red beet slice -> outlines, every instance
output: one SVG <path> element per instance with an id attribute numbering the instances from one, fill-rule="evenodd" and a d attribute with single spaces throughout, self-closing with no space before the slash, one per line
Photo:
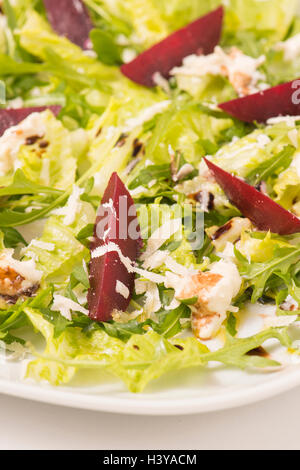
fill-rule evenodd
<path id="1" fill-rule="evenodd" d="M 300 114 L 300 93 L 299 91 L 300 83 L 299 79 L 280 85 L 261 92 L 220 104 L 219 107 L 232 116 L 242 121 L 249 122 L 265 122 L 272 117 L 285 116 L 289 115 L 296 116 Z"/>
<path id="2" fill-rule="evenodd" d="M 48 19 L 54 29 L 59 35 L 67 37 L 71 41 L 83 49 L 89 49 L 89 34 L 93 26 L 88 12 L 82 0 L 44 0 L 44 4 L 46 9 Z"/>
<path id="3" fill-rule="evenodd" d="M 122 66 L 121 70 L 124 75 L 133 81 L 139 84 L 150 87 L 156 86 L 153 80 L 153 75 L 158 72 L 167 79 L 172 68 L 181 65 L 182 61 L 186 56 L 197 53 L 205 54 L 206 55 L 212 53 L 215 47 L 219 42 L 221 36 L 224 12 L 224 7 L 219 8 L 200 18 L 183 28 L 172 34 L 165 39 L 141 54 L 135 59 L 129 63 Z"/>
<path id="4" fill-rule="evenodd" d="M 91 245 L 91 255 L 97 248 L 113 243 L 119 247 L 123 255 L 128 258 L 133 262 L 137 260 L 141 246 L 141 237 L 134 203 L 132 198 L 125 186 L 115 172 L 111 177 L 101 203 L 96 221 L 94 233 L 94 239 Z M 90 287 L 88 295 L 89 314 L 92 319 L 98 321 L 107 321 L 111 320 L 113 310 L 126 311 L 130 301 L 134 285 L 134 281 L 135 277 L 134 273 L 129 273 L 127 269 L 120 259 L 119 255 L 115 251 L 107 253 L 100 257 L 92 258 L 90 264 Z M 118 280 L 125 285 L 129 292 L 128 299 L 116 291 L 116 286 Z M 136 236 L 130 236 L 131 228 L 133 225 L 137 228 L 134 232 Z"/>
<path id="5" fill-rule="evenodd" d="M 61 106 L 44 106 L 42 107 L 21 108 L 19 109 L 0 109 L 0 136 L 2 136 L 5 131 L 9 128 L 18 124 L 31 114 L 35 112 L 41 112 L 47 109 L 51 110 L 56 117 L 61 110 Z"/>
<path id="6" fill-rule="evenodd" d="M 233 205 L 237 207 L 245 217 L 249 218 L 258 229 L 264 231 L 270 231 L 282 235 L 288 235 L 296 233 L 300 233 L 300 220 L 294 215 L 275 202 L 267 196 L 261 193 L 252 186 L 248 184 L 205 159 L 207 165 L 211 171 L 217 182 L 221 187 Z"/>

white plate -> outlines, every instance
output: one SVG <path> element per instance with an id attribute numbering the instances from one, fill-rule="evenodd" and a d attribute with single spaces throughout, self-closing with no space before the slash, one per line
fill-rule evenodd
<path id="1" fill-rule="evenodd" d="M 15 370 L 15 366 L 8 366 L 12 375 L 11 379 L 0 379 L 0 391 L 4 394 L 46 403 L 84 409 L 127 414 L 144 415 L 184 415 L 209 412 L 237 407 L 252 403 L 272 397 L 300 385 L 300 366 L 291 366 L 283 371 L 272 373 L 250 374 L 221 368 L 213 372 L 205 372 L 201 370 L 169 375 L 148 389 L 146 393 L 139 395 L 129 394 L 114 378 L 105 384 L 85 388 L 69 387 L 53 388 L 49 386 L 23 383 L 13 377 Z"/>
<path id="2" fill-rule="evenodd" d="M 85 409 L 128 414 L 147 415 L 179 415 L 201 413 L 237 407 L 272 397 L 300 385 L 300 357 L 296 355 L 289 355 L 279 346 L 277 340 L 269 340 L 264 346 L 274 359 L 285 365 L 277 371 L 246 372 L 215 364 L 206 369 L 198 368 L 177 372 L 170 373 L 149 385 L 145 393 L 137 395 L 129 393 L 118 379 L 107 373 L 91 371 L 81 372 L 71 386 L 55 388 L 47 385 L 40 385 L 20 379 L 24 374 L 24 364 L 4 361 L 0 365 L 0 393 L 47 403 Z M 252 306 L 242 313 L 239 329 L 241 337 L 247 337 L 260 331 L 266 318 L 274 315 L 274 308 L 265 306 L 256 307 Z M 291 328 L 293 339 L 300 340 L 300 330 L 299 325 Z M 213 349 L 218 346 L 218 341 L 210 342 L 209 347 Z"/>

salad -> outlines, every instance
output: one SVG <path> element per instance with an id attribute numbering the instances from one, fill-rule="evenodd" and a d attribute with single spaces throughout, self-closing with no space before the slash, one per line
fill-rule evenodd
<path id="1" fill-rule="evenodd" d="M 83 371 L 92 370 L 103 382 L 109 373 L 120 378 L 131 392 L 142 392 L 149 383 L 169 372 L 189 368 L 199 370 L 215 363 L 247 370 L 275 370 L 298 359 L 300 348 L 296 333 L 300 312 L 300 24 L 296 0 L 226 0 L 159 0 L 1 0 L 0 27 L 0 342 L 2 354 L 9 360 L 26 361 L 25 378 L 54 385 L 73 384 L 75 377 L 85 385 Z M 260 321 L 258 330 L 248 336 L 243 333 L 245 318 Z M 273 347 L 279 344 L 285 351 L 280 361 Z"/>

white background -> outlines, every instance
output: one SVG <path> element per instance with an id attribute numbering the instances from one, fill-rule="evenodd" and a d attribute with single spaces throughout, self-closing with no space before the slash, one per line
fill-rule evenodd
<path id="1" fill-rule="evenodd" d="M 194 449 L 200 450 L 205 449 L 278 449 L 291 450 L 300 449 L 300 387 L 290 392 L 258 404 L 242 408 L 209 414 L 184 417 L 142 417 L 100 413 L 46 405 L 0 395 L 0 449 L 14 450 L 19 449 L 63 449 L 108 450 L 121 449 L 125 450 L 144 449 L 148 450 L 159 449 L 179 449 L 183 450 Z"/>

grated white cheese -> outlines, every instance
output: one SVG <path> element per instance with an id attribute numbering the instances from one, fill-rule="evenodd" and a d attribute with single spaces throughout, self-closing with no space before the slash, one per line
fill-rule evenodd
<path id="1" fill-rule="evenodd" d="M 146 294 L 146 300 L 144 306 L 144 310 L 147 316 L 149 317 L 160 310 L 162 306 L 160 299 L 159 291 L 157 285 L 150 281 L 142 281 L 138 279 L 135 282 L 135 290 L 137 295 Z"/>
<path id="2" fill-rule="evenodd" d="M 60 312 L 62 316 L 63 316 L 68 320 L 72 321 L 72 316 L 71 311 L 78 312 L 83 313 L 81 314 L 87 315 L 89 314 L 88 310 L 83 307 L 77 303 L 68 298 L 65 297 L 59 294 L 54 294 L 53 300 L 52 310 Z"/>
<path id="3" fill-rule="evenodd" d="M 50 243 L 39 240 L 33 239 L 30 244 L 27 248 L 34 246 L 38 248 L 42 249 L 46 251 L 54 251 L 55 249 L 55 245 L 52 243 Z"/>
<path id="4" fill-rule="evenodd" d="M 161 226 L 152 234 L 148 240 L 146 251 L 142 254 L 141 259 L 146 260 L 150 256 L 157 250 L 168 240 L 174 235 L 179 232 L 182 226 L 182 220 L 178 218 L 179 219 L 171 219 L 167 221 Z"/>
<path id="5" fill-rule="evenodd" d="M 271 118 L 267 120 L 267 125 L 274 125 L 282 123 L 286 123 L 289 127 L 295 127 L 295 125 L 296 121 L 300 121 L 300 116 L 291 116 L 287 115 L 285 116 L 280 116 Z"/>
<path id="6" fill-rule="evenodd" d="M 115 287 L 116 293 L 117 293 L 124 297 L 126 299 L 128 299 L 130 294 L 130 292 L 126 285 L 120 281 L 118 279 L 116 282 L 116 289 Z"/>
<path id="7" fill-rule="evenodd" d="M 125 128 L 124 128 L 123 132 L 129 132 L 133 131 L 136 127 L 142 126 L 144 123 L 149 121 L 154 118 L 157 114 L 160 114 L 164 112 L 170 106 L 171 102 L 170 100 L 166 100 L 155 104 L 154 105 L 144 109 L 139 115 L 133 118 L 128 119 L 125 124 Z"/>
<path id="8" fill-rule="evenodd" d="M 75 220 L 77 214 L 81 209 L 82 205 L 80 201 L 80 196 L 84 193 L 84 189 L 74 185 L 73 187 L 73 191 L 69 198 L 67 203 L 64 207 L 57 209 L 53 211 L 52 212 L 53 215 L 61 216 L 65 216 L 64 220 L 64 224 L 68 226 L 73 224 Z"/>
<path id="9" fill-rule="evenodd" d="M 16 126 L 11 127 L 5 131 L 3 135 L 0 138 L 0 176 L 4 176 L 6 173 L 15 168 L 18 154 L 21 146 L 25 144 L 27 138 L 36 135 L 43 137 L 46 132 L 46 128 L 40 113 L 33 113 Z"/>
<path id="10" fill-rule="evenodd" d="M 134 273 L 138 274 L 142 277 L 151 281 L 158 284 L 164 283 L 164 277 L 158 274 L 152 273 L 142 269 L 136 267 L 128 257 L 124 256 L 119 246 L 112 242 L 110 242 L 107 244 L 97 248 L 93 251 L 91 255 L 92 259 L 104 256 L 106 254 L 112 252 L 116 252 L 118 255 L 120 260 L 125 267 L 129 273 Z"/>

